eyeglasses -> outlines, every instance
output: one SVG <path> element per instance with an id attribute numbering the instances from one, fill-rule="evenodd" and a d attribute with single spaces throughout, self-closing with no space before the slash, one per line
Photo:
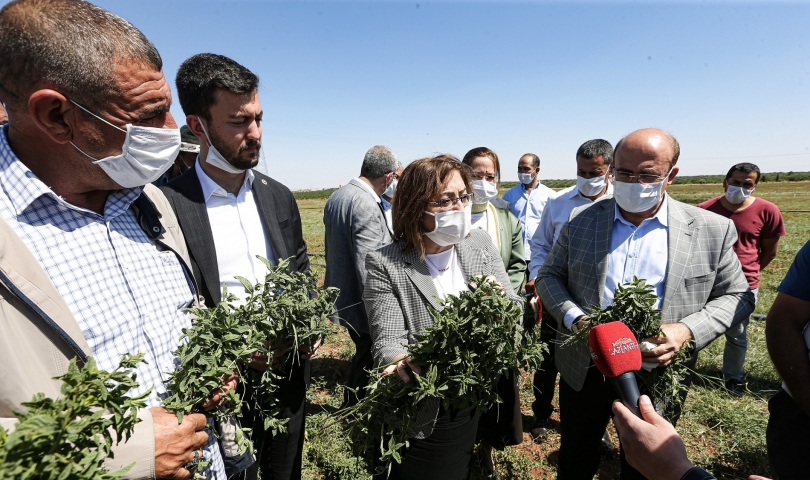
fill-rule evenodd
<path id="1" fill-rule="evenodd" d="M 449 198 L 434 202 L 427 202 L 428 205 L 438 206 L 443 210 L 448 210 L 459 203 L 466 207 L 469 203 L 472 197 L 472 194 L 466 194 L 460 196 L 456 198 Z"/>
<path id="2" fill-rule="evenodd" d="M 616 180 L 625 183 L 631 183 L 637 180 L 638 183 L 645 184 L 659 183 L 668 177 L 668 175 L 660 176 L 653 174 L 644 174 L 632 175 L 626 172 L 611 171 L 611 176 Z"/>
<path id="3" fill-rule="evenodd" d="M 491 183 L 495 183 L 497 178 L 496 176 L 492 175 L 483 175 L 475 173 L 472 173 L 470 177 L 474 180 L 485 180 Z"/>

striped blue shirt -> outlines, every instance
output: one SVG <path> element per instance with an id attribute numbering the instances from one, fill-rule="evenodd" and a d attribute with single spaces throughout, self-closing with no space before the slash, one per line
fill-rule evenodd
<path id="1" fill-rule="evenodd" d="M 124 353 L 143 353 L 147 363 L 140 364 L 136 370 L 139 387 L 133 394 L 152 389 L 147 401 L 148 406 L 159 406 L 166 393 L 164 383 L 179 361 L 172 353 L 179 344 L 183 329 L 191 326 L 190 316 L 184 310 L 193 300 L 193 286 L 176 254 L 169 250 L 163 250 L 144 233 L 130 207 L 142 192 L 141 188 L 124 189 L 110 192 L 102 214 L 72 205 L 56 194 L 16 157 L 6 140 L 7 127 L 0 130 L 0 214 L 19 236 L 48 275 L 82 330 L 99 368 L 109 371 L 115 369 Z M 213 478 L 225 479 L 224 469 L 216 441 L 211 440 L 204 455 L 212 461 Z"/>

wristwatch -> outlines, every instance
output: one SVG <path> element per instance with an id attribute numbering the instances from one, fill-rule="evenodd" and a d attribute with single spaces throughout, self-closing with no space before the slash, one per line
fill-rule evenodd
<path id="1" fill-rule="evenodd" d="M 581 327 L 577 324 L 581 321 L 586 317 L 582 316 L 576 319 L 572 324 L 570 328 L 574 335 L 580 332 L 584 327 L 585 326 Z"/>

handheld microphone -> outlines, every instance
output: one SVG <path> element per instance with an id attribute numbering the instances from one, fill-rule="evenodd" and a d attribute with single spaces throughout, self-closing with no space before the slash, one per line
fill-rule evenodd
<path id="1" fill-rule="evenodd" d="M 638 343 L 634 335 L 624 323 L 617 321 L 591 327 L 589 337 L 590 354 L 598 370 L 606 377 L 610 378 L 616 389 L 623 404 L 641 418 L 638 402 L 640 395 L 634 371 L 640 370 L 642 364 L 641 353 Z"/>

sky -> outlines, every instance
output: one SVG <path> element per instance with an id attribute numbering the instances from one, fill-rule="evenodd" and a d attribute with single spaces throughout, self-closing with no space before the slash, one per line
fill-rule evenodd
<path id="1" fill-rule="evenodd" d="M 94 2 L 132 22 L 154 42 L 163 57 L 165 75 L 172 85 L 180 63 L 195 53 L 212 52 L 233 58 L 260 76 L 260 99 L 264 110 L 262 170 L 294 190 L 336 187 L 358 175 L 365 151 L 375 144 L 388 145 L 404 164 L 425 156 L 449 152 L 461 158 L 472 147 L 487 146 L 500 156 L 503 180 L 515 180 L 519 156 L 530 151 L 541 158 L 541 179 L 575 178 L 575 151 L 587 139 L 603 138 L 613 143 L 635 129 L 652 126 L 670 131 L 681 143 L 681 175 L 723 174 L 737 161 L 755 162 L 764 171 L 810 171 L 810 2 L 521 2 L 399 1 L 329 2 L 108 0 Z M 181 125 L 185 120 L 174 90 L 173 114 Z"/>

